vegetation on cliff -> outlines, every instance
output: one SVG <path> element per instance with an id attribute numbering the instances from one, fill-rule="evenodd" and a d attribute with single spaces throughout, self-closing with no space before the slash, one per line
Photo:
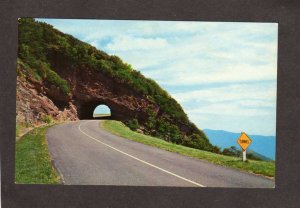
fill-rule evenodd
<path id="1" fill-rule="evenodd" d="M 63 94 L 70 95 L 72 94 L 70 83 L 61 77 L 53 64 L 53 59 L 58 58 L 62 60 L 66 63 L 72 63 L 72 67 L 83 68 L 89 68 L 100 72 L 113 79 L 116 84 L 123 84 L 159 107 L 159 111 L 149 108 L 145 110 L 148 114 L 146 121 L 142 121 L 137 118 L 133 118 L 125 123 L 134 130 L 141 128 L 145 134 L 152 135 L 173 143 L 179 144 L 199 149 L 215 152 L 220 152 L 219 148 L 212 146 L 205 134 L 192 123 L 189 120 L 179 103 L 174 99 L 153 80 L 145 77 L 138 71 L 133 69 L 129 64 L 123 62 L 119 57 L 109 55 L 102 51 L 98 50 L 94 47 L 77 39 L 70 35 L 61 32 L 55 29 L 51 25 L 28 18 L 21 18 L 19 21 L 19 38 L 18 63 L 23 65 L 23 68 L 27 71 L 18 71 L 18 76 L 25 76 L 29 79 L 39 82 L 49 83 L 58 87 Z"/>

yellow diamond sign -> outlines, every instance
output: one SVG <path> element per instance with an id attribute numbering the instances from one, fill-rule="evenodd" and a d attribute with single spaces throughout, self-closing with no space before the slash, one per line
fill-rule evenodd
<path id="1" fill-rule="evenodd" d="M 246 133 L 242 132 L 240 137 L 238 138 L 237 142 L 241 147 L 244 151 L 246 150 L 251 143 L 252 141 L 248 136 Z"/>

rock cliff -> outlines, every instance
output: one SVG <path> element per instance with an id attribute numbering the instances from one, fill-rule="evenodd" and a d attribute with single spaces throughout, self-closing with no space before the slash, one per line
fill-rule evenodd
<path id="1" fill-rule="evenodd" d="M 17 77 L 17 122 L 27 122 L 39 124 L 43 122 L 43 117 L 49 115 L 57 120 L 93 119 L 93 112 L 96 107 L 101 104 L 107 105 L 111 111 L 111 118 L 125 122 L 133 118 L 136 118 L 141 121 L 145 121 L 147 118 L 147 114 L 146 109 L 150 108 L 155 110 L 159 108 L 154 103 L 148 100 L 143 96 L 129 89 L 124 85 L 115 85 L 113 80 L 108 77 L 104 76 L 101 72 L 97 72 L 93 70 L 80 68 L 76 69 L 68 68 L 62 68 L 62 76 L 70 83 L 71 91 L 68 95 L 62 93 L 57 86 L 44 82 L 38 82 L 28 77 Z M 25 70 L 22 66 L 18 65 L 19 70 Z"/>

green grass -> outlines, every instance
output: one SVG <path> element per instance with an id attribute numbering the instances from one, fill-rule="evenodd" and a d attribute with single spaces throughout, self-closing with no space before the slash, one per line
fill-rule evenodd
<path id="1" fill-rule="evenodd" d="M 32 130 L 20 138 L 16 143 L 16 147 L 15 182 L 19 184 L 59 184 L 60 180 L 59 176 L 56 172 L 51 163 L 51 159 L 48 150 L 48 148 L 45 136 L 47 129 L 52 126 L 44 126 Z"/>
<path id="2" fill-rule="evenodd" d="M 110 120 L 106 120 L 102 122 L 102 127 L 110 132 L 128 139 L 148 145 L 166 150 L 172 152 L 198 159 L 205 160 L 212 163 L 224 166 L 246 171 L 252 173 L 263 175 L 265 176 L 274 177 L 275 171 L 275 162 L 262 161 L 248 160 L 246 162 L 242 162 L 240 158 L 229 156 L 222 155 L 200 150 L 187 147 L 167 142 L 161 139 L 145 135 L 132 131 L 126 126 L 122 122 Z"/>
<path id="3" fill-rule="evenodd" d="M 32 126 L 28 123 L 16 123 L 16 137 L 19 137 L 22 133 L 22 131 L 25 131 L 23 130 Z"/>
<path id="4" fill-rule="evenodd" d="M 16 136 L 18 137 L 20 134 L 22 126 L 20 124 L 16 124 Z"/>

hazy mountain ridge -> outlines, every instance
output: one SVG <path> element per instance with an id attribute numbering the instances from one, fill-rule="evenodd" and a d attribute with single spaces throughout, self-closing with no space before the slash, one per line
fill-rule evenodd
<path id="1" fill-rule="evenodd" d="M 250 135 L 247 135 L 251 138 L 252 142 L 248 149 L 249 152 L 254 151 L 254 153 L 257 153 L 262 155 L 275 161 L 275 157 L 276 137 L 274 136 Z M 237 143 L 237 139 L 239 138 L 240 134 L 222 130 L 217 130 L 205 129 L 203 130 L 209 139 L 212 144 L 220 147 L 223 149 L 228 147 L 233 146 L 240 148 L 238 144 Z"/>

